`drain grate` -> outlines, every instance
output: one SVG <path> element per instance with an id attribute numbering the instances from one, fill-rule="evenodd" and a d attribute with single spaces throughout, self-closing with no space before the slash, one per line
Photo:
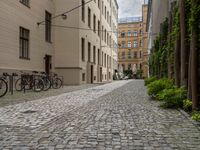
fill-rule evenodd
<path id="1" fill-rule="evenodd" d="M 91 91 L 98 91 L 96 92 L 100 91 L 103 91 L 103 89 L 91 89 Z"/>
<path id="2" fill-rule="evenodd" d="M 31 110 L 27 110 L 20 113 L 28 114 L 35 113 L 38 111 Z"/>

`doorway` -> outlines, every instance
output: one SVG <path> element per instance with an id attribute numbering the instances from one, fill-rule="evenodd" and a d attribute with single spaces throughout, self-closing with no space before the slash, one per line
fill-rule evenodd
<path id="1" fill-rule="evenodd" d="M 91 65 L 91 84 L 93 84 L 93 65 Z"/>
<path id="2" fill-rule="evenodd" d="M 50 74 L 50 71 L 52 66 L 50 65 L 52 65 L 51 62 L 51 56 L 49 55 L 45 55 L 45 72 L 48 74 Z"/>
<path id="3" fill-rule="evenodd" d="M 102 82 L 102 68 L 100 68 L 100 82 Z"/>

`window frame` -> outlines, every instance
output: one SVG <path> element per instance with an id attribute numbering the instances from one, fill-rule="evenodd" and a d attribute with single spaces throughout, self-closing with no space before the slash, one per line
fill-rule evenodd
<path id="1" fill-rule="evenodd" d="M 25 59 L 30 60 L 30 49 L 29 51 L 30 47 L 30 30 L 25 28 L 21 26 L 19 28 L 19 58 L 21 59 Z M 25 51 L 25 42 L 27 47 L 26 52 Z M 26 37 L 23 35 L 27 34 Z M 23 33 L 26 31 L 28 33 Z"/>

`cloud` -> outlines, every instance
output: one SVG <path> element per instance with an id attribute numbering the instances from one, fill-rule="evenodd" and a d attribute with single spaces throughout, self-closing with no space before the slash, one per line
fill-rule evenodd
<path id="1" fill-rule="evenodd" d="M 119 18 L 130 17 L 137 16 L 141 16 L 142 14 L 142 4 L 144 4 L 144 0 L 117 0 L 119 5 Z"/>

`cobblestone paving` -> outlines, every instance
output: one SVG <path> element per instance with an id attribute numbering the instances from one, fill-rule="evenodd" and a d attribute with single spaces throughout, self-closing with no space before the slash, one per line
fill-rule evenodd
<path id="1" fill-rule="evenodd" d="M 86 85 L 70 86 L 63 86 L 62 88 L 58 89 L 51 89 L 47 91 L 37 92 L 36 93 L 31 90 L 27 91 L 25 92 L 27 93 L 20 92 L 16 92 L 16 90 L 12 96 L 9 92 L 5 97 L 0 98 L 0 107 L 6 106 L 8 105 L 12 105 L 24 102 L 35 100 L 52 96 L 60 95 L 61 94 L 70 92 L 84 89 L 94 87 L 99 85 L 101 84 L 84 84 Z"/>
<path id="2" fill-rule="evenodd" d="M 5 116 L 1 117 L 0 134 L 0 149 L 14 149 L 18 150 L 41 149 L 41 150 L 46 149 L 54 150 L 52 149 L 91 150 L 138 150 L 142 149 L 153 150 L 161 149 L 166 150 L 174 149 L 187 150 L 189 149 L 200 150 L 200 131 L 186 118 L 177 110 L 166 110 L 159 107 L 159 102 L 151 101 L 147 96 L 143 81 L 137 81 L 121 81 L 75 92 L 68 93 L 58 96 L 15 105 L 1 108 L 0 111 L 4 111 Z M 39 108 L 36 112 L 32 114 L 27 113 L 26 119 L 30 120 L 34 119 L 33 114 L 39 117 L 40 108 L 45 107 L 46 114 L 59 113 L 53 117 L 50 115 L 51 120 L 47 121 L 43 121 L 38 118 L 34 121 L 42 124 L 34 126 L 32 122 L 29 127 L 22 123 L 16 124 L 20 120 L 24 120 L 24 118 L 20 116 L 12 116 L 12 112 L 17 113 L 19 109 L 24 109 L 26 106 L 26 109 Z M 8 122 L 9 118 L 13 118 L 14 121 Z M 69 110 L 68 106 L 73 106 L 73 108 Z M 66 101 L 70 103 L 69 105 L 65 105 Z M 55 103 L 56 100 L 58 104 Z"/>

